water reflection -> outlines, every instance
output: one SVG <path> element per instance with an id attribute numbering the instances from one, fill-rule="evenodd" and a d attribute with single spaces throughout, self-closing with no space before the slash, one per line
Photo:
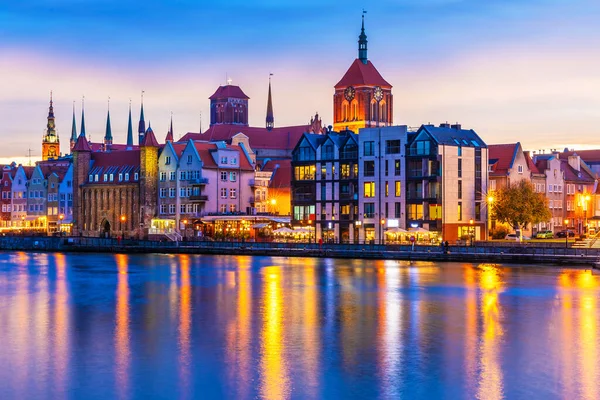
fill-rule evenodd
<path id="1" fill-rule="evenodd" d="M 65 397 L 67 389 L 68 361 L 69 344 L 69 316 L 67 278 L 67 261 L 64 254 L 54 254 L 54 259 L 56 271 L 56 284 L 54 306 L 54 341 L 53 348 L 54 352 L 53 357 L 54 364 L 55 392 L 58 397 Z"/>
<path id="2" fill-rule="evenodd" d="M 261 374 L 260 390 L 261 398 L 270 399 L 281 399 L 289 396 L 287 369 L 284 358 L 283 300 L 282 285 L 282 276 L 281 267 L 272 266 L 262 269 L 263 279 L 262 308 L 261 314 L 262 320 L 261 343 L 261 360 L 260 364 Z"/>
<path id="3" fill-rule="evenodd" d="M 123 254 L 115 255 L 117 270 L 116 312 L 115 343 L 115 354 L 116 390 L 119 397 L 123 399 L 129 397 L 129 375 L 130 359 L 131 355 L 130 350 L 130 334 L 129 330 L 130 326 L 130 319 L 129 300 L 130 302 L 128 279 L 128 256 Z"/>
<path id="4" fill-rule="evenodd" d="M 191 304 L 191 297 L 190 264 L 190 255 L 181 255 L 179 259 L 181 275 L 180 292 L 180 310 L 179 333 L 179 347 L 180 351 L 179 370 L 182 397 L 186 399 L 189 392 L 190 382 L 190 374 L 191 356 L 190 352 L 191 318 L 192 305 Z"/>

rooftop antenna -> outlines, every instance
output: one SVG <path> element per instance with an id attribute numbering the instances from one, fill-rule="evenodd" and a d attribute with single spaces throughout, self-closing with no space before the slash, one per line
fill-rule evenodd
<path id="1" fill-rule="evenodd" d="M 28 152 L 28 157 L 29 159 L 28 166 L 31 166 L 32 165 L 31 160 L 31 153 L 32 151 L 29 147 Z"/>
<path id="2" fill-rule="evenodd" d="M 200 111 L 200 129 L 199 133 L 202 133 L 202 111 Z"/>

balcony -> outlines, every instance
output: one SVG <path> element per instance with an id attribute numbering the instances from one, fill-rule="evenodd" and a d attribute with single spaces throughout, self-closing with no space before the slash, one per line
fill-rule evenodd
<path id="1" fill-rule="evenodd" d="M 301 202 L 310 201 L 314 202 L 315 200 L 315 194 L 311 193 L 296 193 L 295 195 L 294 193 L 293 200 L 296 202 Z"/>
<path id="2" fill-rule="evenodd" d="M 268 187 L 269 181 L 267 180 L 258 180 L 252 179 L 249 181 L 249 185 L 252 187 Z"/>
<path id="3" fill-rule="evenodd" d="M 208 196 L 206 195 L 193 195 L 189 197 L 190 201 L 194 201 L 203 202 L 208 201 Z"/>
<path id="4" fill-rule="evenodd" d="M 205 185 L 209 183 L 209 179 L 207 178 L 195 178 L 191 179 L 188 179 L 189 183 L 203 185 Z"/>

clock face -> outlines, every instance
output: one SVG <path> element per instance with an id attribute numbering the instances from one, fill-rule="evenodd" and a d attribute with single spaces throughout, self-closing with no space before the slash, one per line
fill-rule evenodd
<path id="1" fill-rule="evenodd" d="M 48 151 L 48 155 L 51 156 L 56 156 L 56 147 L 54 146 L 50 146 Z"/>
<path id="2" fill-rule="evenodd" d="M 382 87 L 376 86 L 374 89 L 374 96 L 375 100 L 379 102 L 380 101 L 383 99 L 383 92 L 381 88 Z"/>
<path id="3" fill-rule="evenodd" d="M 351 101 L 354 99 L 355 95 L 355 90 L 352 86 L 348 86 L 345 90 L 344 93 L 345 99 L 349 101 Z"/>

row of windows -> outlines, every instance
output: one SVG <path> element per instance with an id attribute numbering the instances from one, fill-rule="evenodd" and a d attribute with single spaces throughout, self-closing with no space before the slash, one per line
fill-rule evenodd
<path id="1" fill-rule="evenodd" d="M 198 213 L 199 209 L 199 204 L 195 203 L 191 204 L 180 204 L 180 213 L 185 214 Z M 176 204 L 161 204 L 159 209 L 160 214 L 175 214 L 176 208 Z"/>
<path id="2" fill-rule="evenodd" d="M 371 198 L 376 197 L 377 193 L 376 192 L 376 186 L 375 182 L 364 182 L 363 190 L 363 194 L 364 198 Z M 395 181 L 394 186 L 394 193 L 395 197 L 401 197 L 401 181 Z M 385 196 L 388 197 L 389 195 L 389 182 L 385 181 Z"/>
<path id="3" fill-rule="evenodd" d="M 234 199 L 238 198 L 237 197 L 237 189 L 233 188 L 229 189 L 229 198 Z M 220 195 L 222 199 L 224 199 L 228 198 L 228 189 L 226 188 L 221 188 Z"/>
<path id="4" fill-rule="evenodd" d="M 221 156 L 221 162 L 219 163 L 226 165 L 229 163 L 231 165 L 237 165 L 237 158 L 235 157 L 228 158 L 227 156 Z"/>
<path id="5" fill-rule="evenodd" d="M 236 182 L 237 180 L 237 172 L 231 172 L 221 171 L 220 174 L 220 180 L 223 182 L 227 182 L 229 176 L 229 181 L 232 182 Z"/>
<path id="6" fill-rule="evenodd" d="M 180 179 L 181 181 L 197 179 L 201 177 L 201 170 L 186 170 L 184 171 L 180 171 Z M 162 170 L 159 174 L 159 181 L 163 182 L 167 181 L 167 172 Z M 169 171 L 169 181 L 176 181 L 176 171 Z"/>
<path id="7" fill-rule="evenodd" d="M 30 204 L 29 206 L 29 210 L 30 212 L 37 211 L 44 211 L 45 209 L 45 208 L 44 204 Z"/>
<path id="8" fill-rule="evenodd" d="M 118 181 L 120 182 L 125 181 L 129 181 L 130 177 L 129 173 L 122 174 L 124 173 L 119 173 L 118 176 Z M 106 182 L 113 182 L 114 180 L 114 174 L 110 173 L 112 174 L 103 174 L 103 181 Z M 89 182 L 98 182 L 99 180 L 99 174 L 90 174 L 89 177 Z M 136 171 L 136 173 L 134 173 L 134 181 L 137 181 L 139 179 L 139 175 Z"/>

